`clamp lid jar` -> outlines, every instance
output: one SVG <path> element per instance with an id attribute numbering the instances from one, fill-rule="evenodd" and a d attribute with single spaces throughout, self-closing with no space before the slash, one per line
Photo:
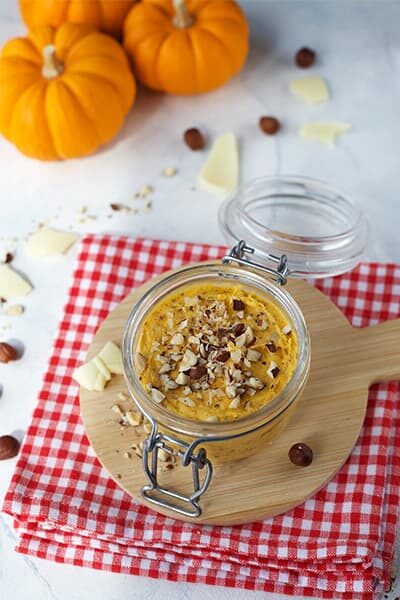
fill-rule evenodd
<path id="1" fill-rule="evenodd" d="M 330 185 L 315 179 L 297 176 L 271 176 L 256 179 L 244 185 L 224 202 L 219 212 L 219 224 L 230 246 L 242 239 L 246 241 L 247 245 L 255 249 L 258 261 L 266 263 L 269 255 L 286 255 L 291 276 L 318 278 L 336 275 L 349 271 L 357 265 L 365 250 L 368 233 L 367 221 L 360 208 L 353 198 L 340 192 Z"/>
<path id="2" fill-rule="evenodd" d="M 198 517 L 202 510 L 200 499 L 207 490 L 213 475 L 213 465 L 228 460 L 234 462 L 257 451 L 282 430 L 291 415 L 304 389 L 308 377 L 311 355 L 310 337 L 301 309 L 284 287 L 288 276 L 319 277 L 335 275 L 348 270 L 357 264 L 365 248 L 367 236 L 367 224 L 359 208 L 353 200 L 321 182 L 306 177 L 263 177 L 243 186 L 222 205 L 219 216 L 220 225 L 227 239 L 234 246 L 221 262 L 189 266 L 163 276 L 151 286 L 133 306 L 125 330 L 123 344 L 124 371 L 129 391 L 135 403 L 152 425 L 152 430 L 143 447 L 143 469 L 148 482 L 142 489 L 142 494 L 149 502 L 188 517 Z M 178 291 L 184 295 L 192 285 L 231 284 L 233 282 L 269 301 L 283 313 L 298 343 L 298 349 L 294 367 L 289 380 L 272 401 L 251 413 L 236 419 L 214 422 L 190 419 L 170 411 L 152 397 L 150 390 L 143 387 L 139 373 L 139 344 L 146 318 L 170 296 Z M 158 463 L 160 450 L 179 457 L 182 467 L 191 467 L 192 489 L 188 494 L 159 484 Z"/>

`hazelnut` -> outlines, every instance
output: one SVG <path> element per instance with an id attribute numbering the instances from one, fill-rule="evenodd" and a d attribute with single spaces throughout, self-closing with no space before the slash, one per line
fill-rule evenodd
<path id="1" fill-rule="evenodd" d="M 18 358 L 18 353 L 16 349 L 12 346 L 6 342 L 2 342 L 1 344 L 0 342 L 0 363 L 6 363 L 17 360 Z"/>
<path id="2" fill-rule="evenodd" d="M 204 137 L 200 130 L 196 128 L 190 128 L 184 132 L 183 137 L 185 143 L 191 150 L 196 151 L 201 150 L 205 147 L 205 142 Z"/>
<path id="3" fill-rule="evenodd" d="M 295 443 L 290 449 L 288 455 L 291 462 L 295 465 L 304 467 L 308 466 L 312 463 L 313 459 L 313 452 L 311 448 L 307 444 L 303 443 Z"/>
<path id="4" fill-rule="evenodd" d="M 13 457 L 17 455 L 19 450 L 20 444 L 17 439 L 10 435 L 0 436 L 0 460 L 5 460 Z"/>
<path id="5" fill-rule="evenodd" d="M 297 52 L 295 56 L 295 62 L 298 67 L 303 68 L 307 68 L 313 65 L 315 61 L 316 56 L 315 52 L 311 49 L 306 47 L 301 47 Z"/>
<path id="6" fill-rule="evenodd" d="M 259 125 L 261 130 L 268 135 L 273 135 L 277 133 L 281 127 L 279 120 L 274 117 L 270 116 L 262 116 L 259 121 Z"/>

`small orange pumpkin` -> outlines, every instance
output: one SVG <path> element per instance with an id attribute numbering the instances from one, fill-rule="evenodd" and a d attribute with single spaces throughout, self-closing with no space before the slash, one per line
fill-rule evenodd
<path id="1" fill-rule="evenodd" d="M 5 44 L 0 57 L 0 132 L 26 155 L 44 160 L 63 159 L 88 155 L 107 142 L 117 133 L 133 103 L 136 92 L 136 87 L 125 52 L 116 40 L 95 30 L 93 26 L 67 23 L 56 30 L 48 26 L 35 27 L 26 38 L 16 38 Z"/>
<path id="2" fill-rule="evenodd" d="M 107 33 L 117 36 L 121 34 L 124 20 L 135 0 L 19 0 L 21 13 L 24 21 L 29 28 L 39 25 L 49 25 L 54 27 L 58 27 L 65 22 L 70 22 L 90 24 Z"/>
<path id="3" fill-rule="evenodd" d="M 240 71 L 247 57 L 249 44 L 249 30 L 244 14 L 234 0 L 154 0 L 143 0 L 132 8 L 127 17 L 124 27 L 124 45 L 133 62 L 135 72 L 138 78 L 150 88 L 176 94 L 192 94 L 210 91 L 222 85 Z"/>

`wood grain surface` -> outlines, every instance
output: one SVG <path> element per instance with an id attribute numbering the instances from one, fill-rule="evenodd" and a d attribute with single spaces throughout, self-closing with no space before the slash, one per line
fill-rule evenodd
<path id="1" fill-rule="evenodd" d="M 288 425 L 280 435 L 257 454 L 238 462 L 215 465 L 213 478 L 208 490 L 201 500 L 203 514 L 195 519 L 185 518 L 200 523 L 224 525 L 244 523 L 280 514 L 303 502 L 314 494 L 330 480 L 345 462 L 356 442 L 362 426 L 368 398 L 368 387 L 374 382 L 400 379 L 400 319 L 363 329 L 353 328 L 340 311 L 325 295 L 305 282 L 291 280 L 287 287 L 301 307 L 311 335 L 312 357 L 309 380 L 299 404 Z M 126 410 L 133 407 L 132 401 L 120 401 L 117 393 L 127 391 L 123 376 L 114 376 L 103 393 L 80 390 L 81 411 L 87 435 L 101 463 L 118 485 L 140 502 L 146 503 L 140 495 L 140 489 L 145 482 L 141 461 L 130 448 L 140 438 L 133 427 L 121 428 L 110 406 L 116 403 Z M 99 329 L 89 350 L 88 357 L 94 356 L 109 339 L 121 345 L 122 333 L 133 302 L 154 280 L 133 292 L 108 316 Z M 295 467 L 288 459 L 288 451 L 292 443 L 303 441 L 313 448 L 315 459 L 308 468 Z M 182 466 L 178 466 L 162 475 L 162 483 L 174 489 L 186 486 L 187 474 Z M 159 512 L 178 518 L 184 517 L 160 508 Z M 131 453 L 130 459 L 123 456 L 127 452 Z"/>

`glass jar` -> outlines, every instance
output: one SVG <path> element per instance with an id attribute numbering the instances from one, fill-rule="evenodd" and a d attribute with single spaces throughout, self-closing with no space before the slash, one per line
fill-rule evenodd
<path id="1" fill-rule="evenodd" d="M 130 394 L 139 409 L 152 424 L 152 431 L 143 446 L 143 467 L 149 483 L 142 488 L 142 495 L 150 502 L 170 509 L 186 516 L 195 517 L 201 514 L 200 498 L 207 489 L 213 473 L 213 464 L 228 461 L 236 461 L 255 453 L 282 430 L 293 412 L 305 386 L 309 372 L 311 353 L 310 337 L 300 308 L 293 298 L 284 288 L 287 274 L 321 276 L 342 272 L 357 263 L 366 241 L 366 225 L 361 213 L 353 201 L 322 183 L 311 179 L 293 177 L 277 178 L 268 177 L 257 180 L 243 187 L 221 207 L 220 222 L 228 240 L 237 242 L 230 252 L 220 263 L 206 263 L 187 267 L 163 276 L 139 298 L 133 306 L 125 328 L 122 353 L 125 377 Z M 244 288 L 275 304 L 286 317 L 297 337 L 298 343 L 297 363 L 292 377 L 283 389 L 274 399 L 259 410 L 236 420 L 213 422 L 194 421 L 172 412 L 153 401 L 140 382 L 136 362 L 141 328 L 149 312 L 168 295 L 194 285 L 225 282 L 238 283 Z M 191 467 L 193 491 L 187 494 L 160 486 L 158 479 L 158 453 L 160 449 L 179 456 L 183 467 Z M 294 216 L 299 229 L 291 228 Z"/>

